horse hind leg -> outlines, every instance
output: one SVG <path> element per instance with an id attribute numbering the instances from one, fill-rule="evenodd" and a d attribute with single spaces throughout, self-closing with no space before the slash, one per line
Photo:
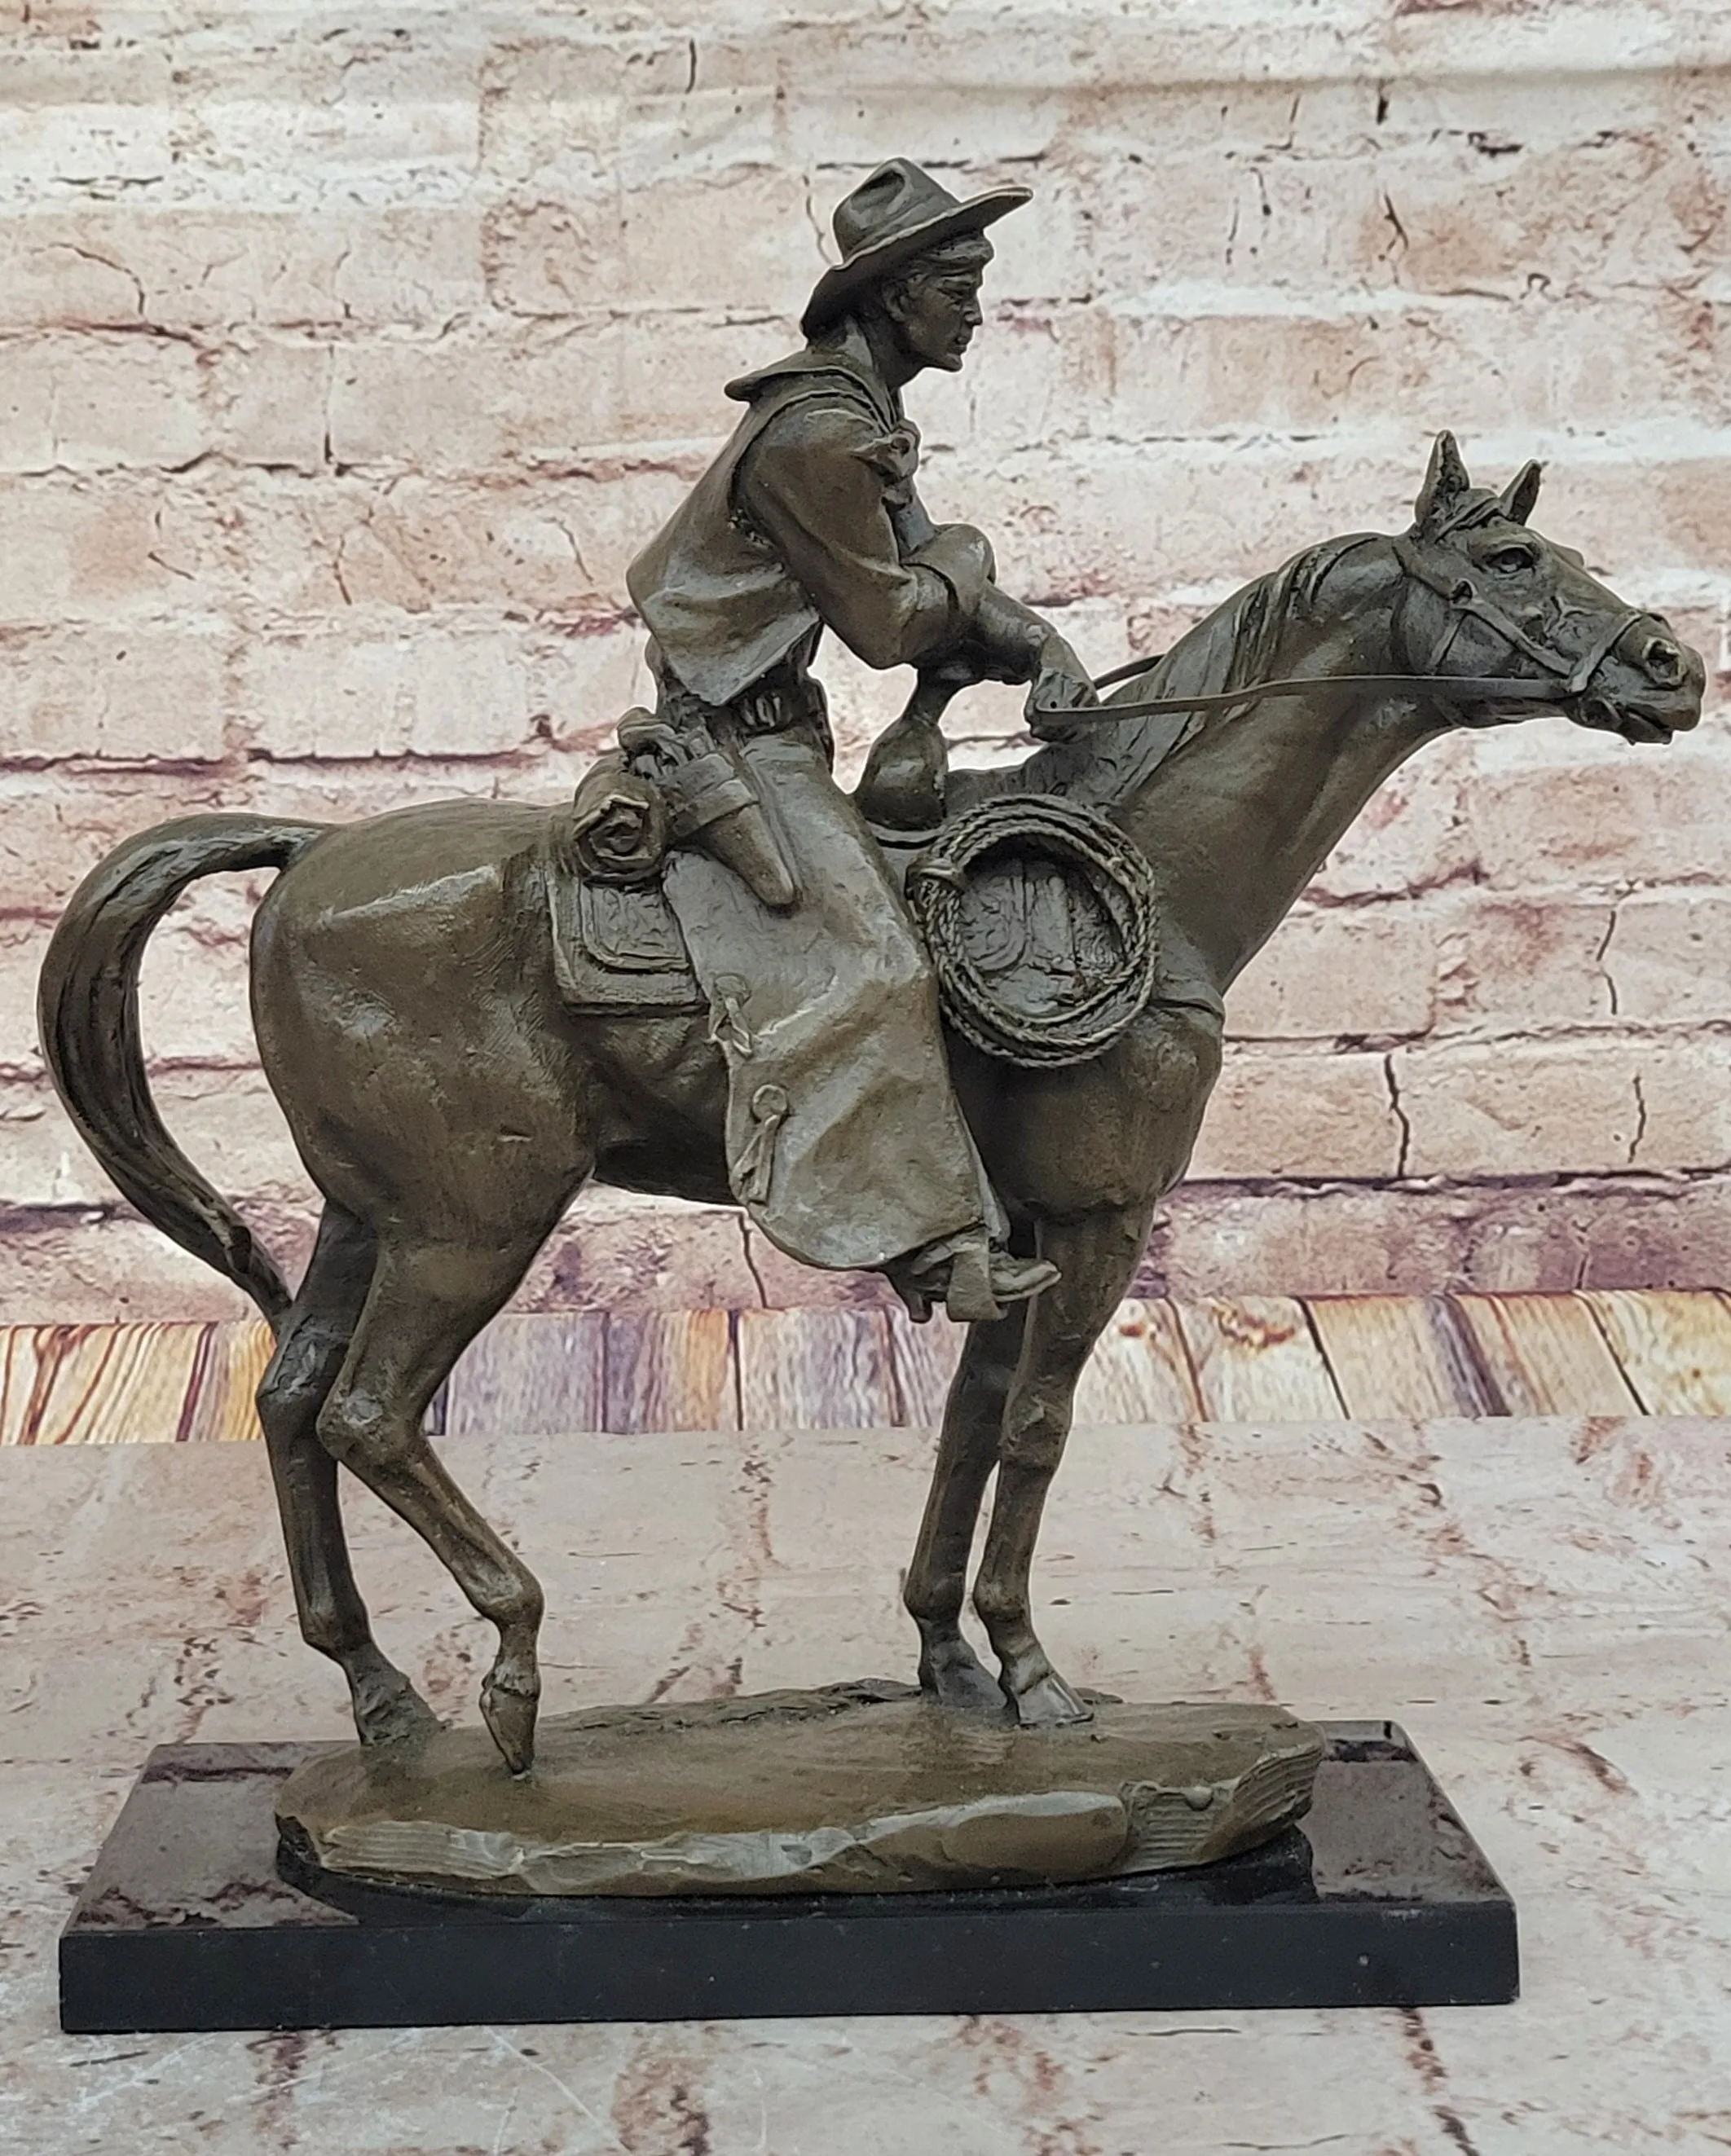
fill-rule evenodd
<path id="1" fill-rule="evenodd" d="M 285 1321 L 256 1398 L 279 1505 L 300 1629 L 307 1643 L 339 1664 L 348 1683 L 357 1732 L 363 1745 L 389 1742 L 437 1727 L 437 1719 L 409 1681 L 379 1650 L 353 1577 L 340 1507 L 336 1463 L 317 1438 L 317 1417 L 342 1367 L 374 1271 L 375 1248 L 371 1234 L 334 1205 L 324 1212 L 308 1270 Z"/>
<path id="2" fill-rule="evenodd" d="M 317 1419 L 321 1444 L 422 1536 L 480 1614 L 496 1626 L 500 1647 L 480 1691 L 482 1716 L 511 1771 L 521 1775 L 531 1766 L 540 1686 L 536 1648 L 544 1600 L 537 1580 L 481 1517 L 435 1455 L 421 1427 L 427 1406 L 461 1351 L 509 1298 L 529 1266 L 545 1231 L 539 1226 L 533 1235 L 505 1249 L 383 1237 L 372 1281 L 342 1368 Z"/>

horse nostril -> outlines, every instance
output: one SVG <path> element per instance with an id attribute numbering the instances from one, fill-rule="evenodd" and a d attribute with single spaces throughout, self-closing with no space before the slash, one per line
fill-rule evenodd
<path id="1" fill-rule="evenodd" d="M 1680 683 L 1682 672 L 1682 656 L 1678 645 L 1664 638 L 1652 638 L 1645 646 L 1641 654 L 1641 663 L 1649 677 L 1660 685 L 1674 686 Z"/>

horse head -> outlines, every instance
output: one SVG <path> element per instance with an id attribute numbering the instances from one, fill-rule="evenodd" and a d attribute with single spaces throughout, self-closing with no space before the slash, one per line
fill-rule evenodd
<path id="1" fill-rule="evenodd" d="M 1557 685 L 1554 699 L 1464 699 L 1455 712 L 1460 724 L 1496 725 L 1554 708 L 1585 726 L 1615 732 L 1631 742 L 1664 742 L 1698 721 L 1705 683 L 1704 664 L 1657 613 L 1630 607 L 1588 572 L 1579 552 L 1542 538 L 1527 523 L 1540 490 L 1541 467 L 1530 460 L 1500 492 L 1473 486 L 1451 434 L 1437 436 L 1410 531 L 1395 543 L 1408 582 L 1396 630 L 1405 662 L 1415 675 L 1488 676 Z"/>

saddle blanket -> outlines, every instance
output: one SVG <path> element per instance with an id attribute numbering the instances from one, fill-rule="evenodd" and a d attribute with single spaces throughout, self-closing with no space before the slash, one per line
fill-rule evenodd
<path id="1" fill-rule="evenodd" d="M 573 1010 L 596 1014 L 701 1010 L 706 1004 L 691 966 L 682 935 L 659 883 L 624 886 L 590 881 L 550 861 L 547 880 L 555 976 L 562 1001 Z"/>

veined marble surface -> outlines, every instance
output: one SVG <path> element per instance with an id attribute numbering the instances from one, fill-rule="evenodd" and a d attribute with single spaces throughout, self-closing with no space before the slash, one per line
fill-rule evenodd
<path id="1" fill-rule="evenodd" d="M 367 2156 L 1176 2156 L 1205 2151 L 1330 2151 L 1330 2156 L 1507 2156 L 1731 2149 L 1731 1422 L 1607 1420 L 1123 1428 L 1078 1432 L 1053 1496 L 1037 1579 L 1045 1637 L 1071 1677 L 1139 1698 L 1279 1698 L 1307 1716 L 1397 1718 L 1416 1739 L 1518 1902 L 1526 1995 L 1500 2009 L 855 2020 L 69 2039 L 55 2026 L 54 1940 L 90 1859 L 152 1743 L 342 1734 L 341 1679 L 298 1640 L 260 1446 L 0 1451 L 0 2149 L 34 2156 L 95 2150 Z M 544 1578 L 549 1707 L 795 1684 L 911 1669 L 912 1637 L 896 1599 L 922 1502 L 930 1438 L 921 1432 L 447 1441 L 452 1466 Z M 360 1492 L 350 1502 L 359 1571 L 385 1640 L 444 1712 L 470 1717 L 489 1640 L 420 1543 Z"/>

